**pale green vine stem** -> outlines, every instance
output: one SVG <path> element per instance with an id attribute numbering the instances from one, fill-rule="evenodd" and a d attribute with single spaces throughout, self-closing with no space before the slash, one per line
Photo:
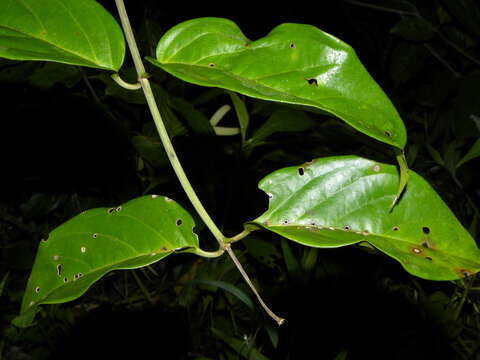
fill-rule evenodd
<path id="1" fill-rule="evenodd" d="M 119 86 L 128 90 L 136 90 L 141 89 L 141 84 L 138 82 L 134 84 L 129 83 L 123 80 L 119 75 L 120 74 L 114 73 L 116 74 L 112 74 L 111 77 Z"/>
<path id="2" fill-rule="evenodd" d="M 145 96 L 158 132 L 167 155 L 180 183 L 198 214 L 212 233 L 220 245 L 220 249 L 216 252 L 209 253 L 213 256 L 219 256 L 226 250 L 234 263 L 266 312 L 280 325 L 285 321 L 273 313 L 263 301 L 240 263 L 231 249 L 229 244 L 225 243 L 226 238 L 221 232 L 206 211 L 191 185 L 181 165 L 171 142 L 157 106 L 136 42 L 133 33 L 123 0 L 115 0 L 116 6 L 119 14 L 123 29 L 138 76 L 138 79 Z M 206 256 L 207 252 L 201 251 L 197 251 L 198 255 Z"/>

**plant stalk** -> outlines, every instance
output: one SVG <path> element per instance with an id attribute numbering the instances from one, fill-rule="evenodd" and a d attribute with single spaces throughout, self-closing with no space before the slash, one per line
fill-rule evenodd
<path id="1" fill-rule="evenodd" d="M 143 64 L 133 33 L 123 0 L 115 0 L 116 6 L 121 20 L 122 26 L 141 86 L 145 96 L 151 113 L 166 153 L 179 181 L 192 204 L 199 215 L 216 239 L 220 247 L 219 252 L 228 251 L 227 252 L 249 286 L 256 296 L 264 310 L 280 325 L 285 321 L 273 313 L 263 301 L 260 296 L 243 267 L 231 249 L 229 244 L 225 243 L 226 238 L 218 228 L 209 215 L 196 194 L 187 177 L 182 167 L 171 142 L 157 106 L 150 83 Z"/>

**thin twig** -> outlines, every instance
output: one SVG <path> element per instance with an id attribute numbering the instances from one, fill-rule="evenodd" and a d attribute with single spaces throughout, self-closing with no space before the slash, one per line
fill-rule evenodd
<path id="1" fill-rule="evenodd" d="M 436 52 L 437 51 L 433 49 L 433 47 L 428 44 L 424 43 L 426 44 L 423 44 L 432 55 L 446 68 L 456 77 L 459 77 L 460 75 L 453 67 Z"/>
<path id="2" fill-rule="evenodd" d="M 354 5 L 366 8 L 368 8 L 381 11 L 393 13 L 401 15 L 405 15 L 416 16 L 417 14 L 416 12 L 408 11 L 404 10 L 394 9 L 376 5 L 365 3 L 359 1 L 353 0 L 344 0 L 344 2 Z"/>

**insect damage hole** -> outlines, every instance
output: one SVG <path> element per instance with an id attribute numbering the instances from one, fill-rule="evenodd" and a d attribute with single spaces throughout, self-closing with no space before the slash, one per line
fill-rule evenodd
<path id="1" fill-rule="evenodd" d="M 98 238 L 98 233 L 93 233 L 92 236 L 94 239 Z"/>
<path id="2" fill-rule="evenodd" d="M 290 48 L 295 48 L 295 45 L 292 41 L 289 45 Z"/>
<path id="3" fill-rule="evenodd" d="M 56 267 L 58 277 L 59 276 L 63 275 L 62 274 L 62 265 L 60 264 L 59 263 Z"/>
<path id="4" fill-rule="evenodd" d="M 40 292 L 40 287 L 37 286 L 35 289 L 35 292 L 38 293 Z"/>
<path id="5" fill-rule="evenodd" d="M 215 67 L 215 64 L 214 63 L 210 63 L 207 65 L 211 68 Z"/>
<path id="6" fill-rule="evenodd" d="M 81 253 L 85 253 L 86 251 L 86 247 L 81 247 L 80 249 Z"/>
<path id="7" fill-rule="evenodd" d="M 373 169 L 374 172 L 379 172 L 380 170 L 380 165 L 376 164 L 375 164 L 372 169 Z"/>
<path id="8" fill-rule="evenodd" d="M 297 169 L 299 175 L 301 176 L 305 175 L 303 174 L 305 173 L 303 168 L 301 166 L 299 169 L 298 167 L 298 171 Z"/>
<path id="9" fill-rule="evenodd" d="M 120 207 L 119 205 L 115 210 L 116 212 L 120 212 L 122 209 L 121 205 Z"/>
<path id="10" fill-rule="evenodd" d="M 385 129 L 384 133 L 387 137 L 391 137 L 392 135 L 390 131 L 386 130 Z"/>
<path id="11" fill-rule="evenodd" d="M 314 78 L 308 78 L 306 79 L 305 79 L 309 85 L 313 85 L 317 87 L 318 87 L 318 83 L 316 79 Z"/>
<path id="12" fill-rule="evenodd" d="M 395 231 L 399 231 L 400 230 L 399 226 L 393 226 L 392 230 Z"/>
<path id="13" fill-rule="evenodd" d="M 182 219 L 177 219 L 176 222 L 176 226 L 178 226 L 182 225 L 183 222 Z"/>
<path id="14" fill-rule="evenodd" d="M 345 225 L 343 228 L 344 231 L 350 231 L 351 229 L 352 228 L 348 225 Z"/>
<path id="15" fill-rule="evenodd" d="M 107 211 L 108 214 L 112 214 L 115 210 L 115 208 L 109 208 Z"/>
<path id="16" fill-rule="evenodd" d="M 422 232 L 425 234 L 429 234 L 431 230 L 430 229 L 429 227 L 422 227 Z"/>

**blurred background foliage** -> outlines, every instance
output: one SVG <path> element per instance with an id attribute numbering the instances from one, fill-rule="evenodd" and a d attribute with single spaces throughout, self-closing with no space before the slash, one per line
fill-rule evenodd
<path id="1" fill-rule="evenodd" d="M 3 101 L 0 146 L 2 189 L 0 196 L 0 359 L 72 359 L 99 358 L 224 359 L 478 359 L 480 355 L 480 283 L 475 276 L 454 282 L 429 282 L 409 276 L 396 262 L 366 247 L 314 250 L 281 239 L 274 234 L 256 232 L 233 247 L 264 298 L 287 322 L 280 329 L 262 312 L 228 257 L 205 259 L 183 253 L 143 269 L 111 273 L 75 302 L 43 307 L 35 327 L 19 330 L 9 325 L 17 313 L 39 240 L 58 225 L 87 208 L 114 205 L 146 193 L 166 194 L 194 213 L 176 180 L 155 131 L 142 94 L 121 89 L 103 72 L 51 63 L 0 61 L 0 89 Z M 310 23 L 344 40 L 355 49 L 362 62 L 395 104 L 408 128 L 409 140 L 406 150 L 409 166 L 427 178 L 473 236 L 478 239 L 480 183 L 480 4 L 475 0 L 361 1 L 349 0 L 334 2 L 320 11 L 294 4 L 251 12 L 226 3 L 222 7 L 184 6 L 145 0 L 127 3 L 143 54 L 152 56 L 161 34 L 180 21 L 202 16 L 220 16 L 235 20 L 251 40 L 266 35 L 274 26 L 284 22 Z M 239 136 L 217 136 L 209 121 L 219 109 L 228 110 L 218 123 L 222 126 L 237 126 L 238 122 L 231 97 L 223 91 L 184 83 L 147 64 L 160 108 L 186 171 L 204 204 L 226 235 L 240 233 L 243 223 L 260 215 L 267 207 L 267 197 L 256 188 L 259 180 L 273 170 L 323 156 L 353 154 L 393 163 L 395 158 L 387 146 L 366 137 L 332 117 L 299 108 L 241 97 L 251 119 L 244 144 Z M 197 219 L 202 247 L 215 249 L 213 238 Z M 135 82 L 133 66 L 128 58 L 121 76 Z M 115 16 L 113 2 L 101 1 Z"/>

